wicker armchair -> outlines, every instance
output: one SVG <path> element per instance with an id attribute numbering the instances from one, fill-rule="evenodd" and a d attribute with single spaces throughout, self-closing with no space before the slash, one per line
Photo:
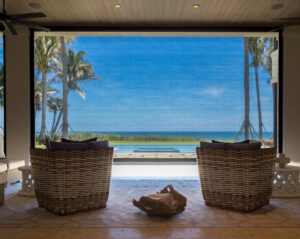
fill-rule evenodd
<path id="1" fill-rule="evenodd" d="M 31 149 L 31 154 L 32 174 L 34 179 L 36 196 L 39 206 L 49 211 L 59 215 L 66 215 L 97 208 L 104 208 L 108 199 L 110 186 L 113 152 L 113 147 L 108 149 L 92 150 L 84 150 L 58 151 L 39 149 Z"/>
<path id="2" fill-rule="evenodd" d="M 203 149 L 197 148 L 197 159 L 202 192 L 206 205 L 238 210 L 240 211 L 249 212 L 259 208 L 269 203 L 272 191 L 272 182 L 275 162 L 276 152 L 275 148 L 271 148 L 256 150 L 240 150 L 227 150 Z"/>

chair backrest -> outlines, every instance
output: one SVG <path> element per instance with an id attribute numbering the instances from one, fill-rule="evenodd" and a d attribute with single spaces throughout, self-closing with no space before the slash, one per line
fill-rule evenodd
<path id="1" fill-rule="evenodd" d="M 251 194 L 266 190 L 271 192 L 272 188 L 272 180 L 274 172 L 276 153 L 276 148 L 265 148 L 257 150 L 227 150 L 205 149 L 197 148 L 197 160 L 201 185 L 203 190 L 218 190 L 226 192 L 234 192 L 239 195 L 241 191 Z"/>
<path id="2" fill-rule="evenodd" d="M 31 154 L 32 174 L 35 182 L 36 195 L 39 192 L 45 193 L 57 198 L 61 198 L 76 197 L 89 194 L 90 191 L 99 190 L 108 191 L 107 187 L 109 188 L 110 183 L 113 154 L 113 148 L 94 150 L 61 150 L 53 151 L 55 150 L 35 149 L 33 148 L 30 150 Z"/>
<path id="3" fill-rule="evenodd" d="M 262 163 L 260 164 L 269 163 L 274 163 L 276 158 L 276 148 L 264 148 L 257 150 L 237 150 L 231 149 L 227 150 L 215 149 L 202 149 L 199 147 L 196 148 L 197 158 L 198 162 L 203 161 L 215 160 L 214 163 L 217 160 L 220 160 L 224 162 L 224 164 L 229 164 L 236 163 L 236 161 L 238 161 L 242 164 L 251 162 Z"/>

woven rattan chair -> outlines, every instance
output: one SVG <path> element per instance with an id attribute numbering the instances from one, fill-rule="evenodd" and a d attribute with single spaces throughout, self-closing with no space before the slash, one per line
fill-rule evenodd
<path id="1" fill-rule="evenodd" d="M 275 162 L 276 150 L 273 148 L 269 148 L 257 150 L 240 150 L 242 151 L 233 150 L 200 149 L 199 147 L 196 149 L 197 153 L 197 159 L 202 192 L 206 205 L 238 210 L 240 211 L 249 212 L 259 208 L 269 203 L 272 191 L 272 182 Z"/>
<path id="2" fill-rule="evenodd" d="M 31 154 L 32 174 L 34 179 L 36 196 L 39 206 L 49 211 L 59 215 L 66 215 L 97 208 L 104 208 L 108 199 L 110 185 L 112 164 L 113 152 L 113 148 L 108 149 L 88 150 L 57 151 L 40 149 L 31 149 Z"/>

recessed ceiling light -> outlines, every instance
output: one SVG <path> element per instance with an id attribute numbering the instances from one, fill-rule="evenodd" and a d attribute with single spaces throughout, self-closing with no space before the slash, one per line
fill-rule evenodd
<path id="1" fill-rule="evenodd" d="M 35 2 L 30 2 L 28 3 L 29 7 L 30 7 L 34 9 L 41 9 L 41 5 L 39 3 Z"/>
<path id="2" fill-rule="evenodd" d="M 284 4 L 282 3 L 277 3 L 279 4 L 274 4 L 271 6 L 271 10 L 279 10 L 283 8 L 284 6 Z"/>
<path id="3" fill-rule="evenodd" d="M 120 7 L 121 9 L 121 5 L 119 4 L 115 4 L 115 8 L 119 9 Z"/>
<path id="4" fill-rule="evenodd" d="M 196 9 L 200 8 L 200 5 L 198 4 L 193 4 L 193 8 Z"/>

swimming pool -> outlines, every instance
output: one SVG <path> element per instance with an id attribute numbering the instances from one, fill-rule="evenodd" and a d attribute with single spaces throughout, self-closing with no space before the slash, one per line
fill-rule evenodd
<path id="1" fill-rule="evenodd" d="M 198 145 L 198 144 L 185 145 L 175 144 L 143 144 L 133 145 L 135 144 L 130 145 L 112 144 L 112 146 L 116 149 L 116 153 L 118 154 L 137 153 L 142 153 L 140 152 L 147 153 L 195 153 L 195 150 Z"/>

